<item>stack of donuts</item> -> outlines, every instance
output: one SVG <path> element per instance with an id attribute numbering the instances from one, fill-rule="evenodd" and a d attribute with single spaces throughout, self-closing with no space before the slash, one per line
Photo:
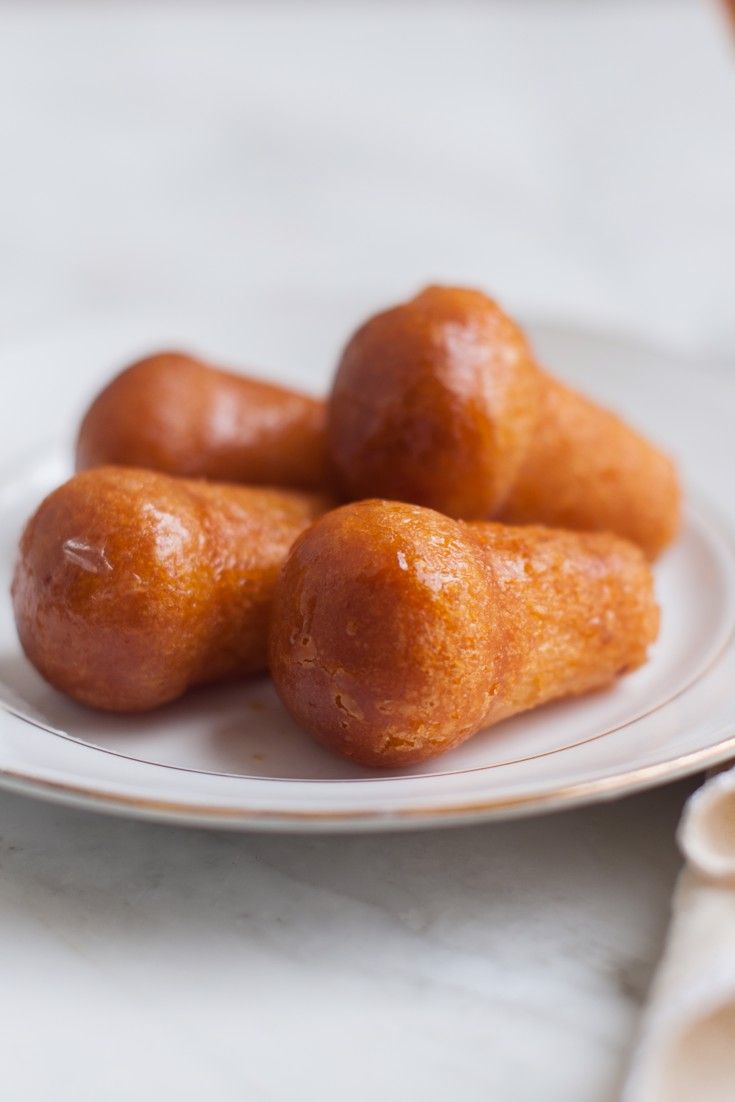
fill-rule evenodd
<path id="1" fill-rule="evenodd" d="M 76 474 L 41 503 L 22 534 L 12 590 L 18 635 L 28 658 L 52 685 L 88 707 L 134 713 L 164 705 L 198 685 L 270 671 L 280 698 L 295 720 L 325 747 L 367 766 L 397 768 L 441 754 L 493 723 L 556 698 L 598 689 L 645 662 L 660 623 L 649 563 L 677 536 L 680 508 L 679 480 L 671 460 L 621 419 L 561 383 L 540 366 L 522 329 L 481 291 L 436 286 L 365 321 L 344 347 L 326 402 L 216 367 L 181 352 L 161 352 L 124 369 L 92 402 L 77 433 Z"/>

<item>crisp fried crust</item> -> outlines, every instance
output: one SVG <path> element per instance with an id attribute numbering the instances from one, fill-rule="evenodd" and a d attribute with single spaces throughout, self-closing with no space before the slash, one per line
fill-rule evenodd
<path id="1" fill-rule="evenodd" d="M 594 530 L 604 527 L 636 542 L 653 559 L 676 537 L 680 522 L 680 492 L 676 468 L 670 459 L 615 415 L 545 375 L 541 408 L 529 450 L 499 519 L 512 523 L 536 522 L 578 530 Z"/>
<path id="2" fill-rule="evenodd" d="M 396 767 L 425 760 L 458 744 L 486 725 L 563 695 L 578 694 L 610 683 L 616 676 L 642 663 L 659 627 L 650 570 L 640 549 L 609 533 L 579 534 L 536 527 L 514 528 L 492 523 L 462 523 L 421 507 L 384 501 L 367 501 L 337 509 L 319 520 L 297 540 L 281 573 L 274 602 L 270 644 L 271 672 L 282 700 L 295 719 L 327 747 L 369 766 Z"/>
<path id="3" fill-rule="evenodd" d="M 223 481 L 294 487 L 309 490 L 321 489 L 325 483 L 324 404 L 312 397 L 251 378 L 221 370 L 181 352 L 157 353 L 130 366 L 110 382 L 94 401 L 83 419 L 78 438 L 76 460 L 78 470 L 108 464 L 151 468 L 177 476 L 200 477 Z"/>
<path id="4" fill-rule="evenodd" d="M 277 571 L 295 537 L 328 505 L 324 499 L 314 495 L 175 479 L 153 472 L 109 466 L 78 474 L 46 498 L 29 522 L 22 537 L 12 590 L 17 629 L 26 654 L 46 680 L 78 700 L 101 709 L 132 711 L 148 709 L 177 697 L 190 686 L 265 668 L 267 625 Z"/>
<path id="5" fill-rule="evenodd" d="M 454 517 L 473 520 L 494 518 L 526 523 L 536 522 L 585 530 L 611 530 L 638 543 L 653 558 L 675 537 L 679 523 L 680 493 L 676 471 L 670 459 L 620 419 L 553 380 L 539 369 L 522 331 L 490 298 L 478 291 L 432 286 L 411 300 L 370 319 L 350 340 L 341 358 L 328 407 L 327 431 L 331 457 L 345 497 L 377 496 L 426 505 Z"/>

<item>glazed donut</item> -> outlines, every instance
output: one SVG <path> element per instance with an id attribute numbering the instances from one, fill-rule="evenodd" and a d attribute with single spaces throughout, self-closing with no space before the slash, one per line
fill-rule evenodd
<path id="1" fill-rule="evenodd" d="M 323 745 L 358 762 L 375 767 L 399 767 L 425 760 L 457 745 L 482 728 L 558 697 L 578 694 L 609 684 L 619 675 L 642 664 L 659 627 L 649 565 L 638 546 L 607 533 L 574 533 L 530 526 L 517 528 L 490 522 L 459 522 L 421 506 L 375 500 L 344 506 L 317 520 L 295 543 L 279 576 L 271 618 L 270 667 L 276 688 L 289 713 Z"/>
<path id="2" fill-rule="evenodd" d="M 84 704 L 113 711 L 142 711 L 175 699 L 191 686 L 259 671 L 266 667 L 267 625 L 277 572 L 295 537 L 328 505 L 317 495 L 175 479 L 155 472 L 108 466 L 78 474 L 45 499 L 27 525 L 21 539 L 12 592 L 17 630 L 27 657 L 51 684 Z"/>
<path id="3" fill-rule="evenodd" d="M 97 396 L 81 422 L 76 449 L 77 470 L 109 464 L 148 468 L 179 476 L 317 490 L 325 485 L 324 403 L 312 397 L 265 382 L 228 372 L 180 352 L 162 352 L 134 363 L 114 378 Z"/>
<path id="4" fill-rule="evenodd" d="M 431 286 L 415 298 L 371 318 L 355 333 L 343 352 L 329 400 L 327 429 L 331 457 L 344 495 L 351 500 L 373 496 L 424 504 L 459 519 L 502 519 L 512 523 L 539 523 L 578 530 L 609 530 L 633 540 L 652 558 L 672 540 L 679 526 L 680 489 L 672 461 L 618 417 L 557 382 L 539 368 L 522 330 L 490 299 L 480 291 Z"/>

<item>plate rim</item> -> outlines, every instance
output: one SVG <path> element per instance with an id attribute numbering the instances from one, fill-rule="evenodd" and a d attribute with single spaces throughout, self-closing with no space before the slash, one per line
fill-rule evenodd
<path id="1" fill-rule="evenodd" d="M 546 814 L 627 796 L 704 771 L 735 757 L 735 733 L 716 740 L 710 746 L 691 751 L 667 762 L 661 762 L 587 781 L 580 781 L 545 791 L 449 805 L 386 810 L 344 811 L 271 811 L 264 809 L 183 803 L 172 800 L 105 792 L 82 785 L 33 777 L 0 767 L 0 788 L 59 804 L 135 819 L 189 827 L 281 833 L 291 833 L 301 829 L 320 833 L 369 832 L 439 828 L 525 817 L 530 813 Z"/>

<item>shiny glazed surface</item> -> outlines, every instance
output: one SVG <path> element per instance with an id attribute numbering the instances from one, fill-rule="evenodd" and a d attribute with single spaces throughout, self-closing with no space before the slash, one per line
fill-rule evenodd
<path id="1" fill-rule="evenodd" d="M 396 767 L 424 760 L 457 745 L 483 727 L 560 696 L 578 694 L 609 684 L 616 676 L 643 663 L 659 628 L 650 570 L 641 551 L 625 540 L 603 533 L 579 534 L 536 527 L 513 528 L 493 523 L 462 523 L 419 506 L 374 500 L 343 507 L 324 516 L 296 541 L 281 573 L 274 600 L 270 642 L 271 672 L 279 694 L 290 713 L 324 745 L 366 765 Z"/>
<path id="2" fill-rule="evenodd" d="M 331 458 L 346 497 L 380 496 L 429 506 L 454 517 L 473 520 L 493 518 L 586 530 L 610 530 L 635 541 L 652 558 L 673 539 L 679 527 L 680 493 L 676 471 L 670 459 L 619 418 L 541 372 L 520 328 L 490 299 L 480 291 L 431 286 L 415 298 L 371 318 L 356 332 L 344 350 L 328 406 L 328 435 Z"/>
<path id="3" fill-rule="evenodd" d="M 314 495 L 175 479 L 154 472 L 108 466 L 79 474 L 50 494 L 29 521 L 22 536 L 12 589 L 17 630 L 27 656 L 50 683 L 83 703 L 107 710 L 141 711 L 174 699 L 191 686 L 260 670 L 266 666 L 266 636 L 273 590 L 278 570 L 293 540 L 327 505 L 326 500 Z"/>
<path id="4" fill-rule="evenodd" d="M 137 362 L 120 373 L 97 396 L 83 419 L 77 442 L 76 465 L 78 470 L 108 464 L 152 468 L 172 475 L 320 490 L 325 482 L 324 403 L 309 396 L 259 380 L 231 373 L 179 352 L 162 352 Z"/>

